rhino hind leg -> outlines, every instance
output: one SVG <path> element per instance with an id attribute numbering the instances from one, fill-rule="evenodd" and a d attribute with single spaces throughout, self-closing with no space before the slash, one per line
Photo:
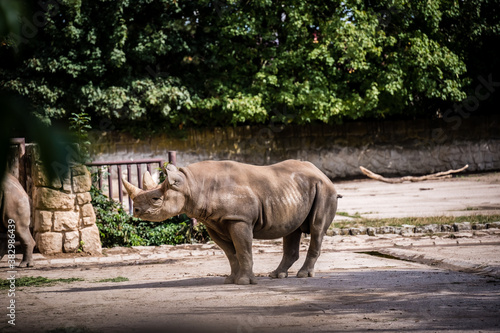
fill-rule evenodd
<path id="1" fill-rule="evenodd" d="M 320 254 L 320 250 L 323 237 L 322 233 L 311 232 L 311 238 L 309 247 L 306 259 L 303 265 L 297 274 L 297 278 L 314 277 L 315 274 L 314 271 L 314 267 L 317 260 Z"/>
<path id="2" fill-rule="evenodd" d="M 272 278 L 284 278 L 288 277 L 288 270 L 299 258 L 299 254 L 300 240 L 302 232 L 300 228 L 283 238 L 283 257 L 281 262 L 275 271 L 273 271 L 268 275 Z"/>
<path id="3" fill-rule="evenodd" d="M 315 276 L 314 269 L 315 264 L 321 252 L 321 247 L 323 238 L 329 225 L 324 230 L 319 228 L 312 229 L 311 232 L 310 243 L 305 262 L 297 274 L 297 278 L 313 277 Z M 332 215 L 332 217 L 330 221 L 334 220 Z"/>
<path id="4" fill-rule="evenodd" d="M 35 246 L 35 242 L 29 231 L 29 229 L 26 229 L 26 230 L 18 235 L 23 251 L 23 257 L 21 262 L 18 267 L 32 267 L 34 266 L 33 257 L 33 250 Z"/>
<path id="5" fill-rule="evenodd" d="M 301 278 L 310 277 L 314 277 L 314 266 L 320 254 L 323 238 L 327 231 L 335 216 L 337 208 L 337 196 L 335 191 L 333 195 L 327 191 L 324 192 L 318 191 L 319 195 L 308 218 L 310 226 L 310 244 L 308 250 L 306 259 L 303 265 L 297 274 L 297 277 Z M 334 202 L 331 201 L 330 198 L 334 198 Z"/>
<path id="6" fill-rule="evenodd" d="M 23 258 L 20 264 L 19 265 L 20 268 L 27 267 L 34 267 L 33 256 L 32 256 L 34 245 L 29 245 L 27 246 L 23 246 L 25 253 L 23 254 Z"/>

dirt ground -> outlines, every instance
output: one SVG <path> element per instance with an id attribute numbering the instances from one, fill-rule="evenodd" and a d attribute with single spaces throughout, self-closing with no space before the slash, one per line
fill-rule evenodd
<path id="1" fill-rule="evenodd" d="M 281 241 L 256 241 L 254 245 L 254 271 L 258 277 L 258 285 L 240 286 L 222 284 L 230 267 L 222 251 L 213 244 L 108 249 L 103 257 L 68 256 L 50 257 L 36 255 L 36 267 L 11 272 L 4 258 L 0 263 L 0 277 L 5 278 L 14 273 L 16 279 L 27 276 L 41 276 L 49 278 L 81 278 L 85 281 L 34 287 L 16 287 L 15 297 L 8 296 L 8 290 L 0 290 L 1 332 L 167 332 L 351 332 L 368 331 L 391 332 L 496 332 L 500 331 L 500 229 L 489 229 L 484 231 L 459 233 L 450 238 L 448 234 L 407 237 L 397 235 L 325 237 L 323 252 L 317 262 L 315 278 L 297 279 L 295 275 L 304 259 L 309 239 L 303 239 L 301 258 L 291 269 L 289 278 L 272 280 L 267 276 L 281 261 Z M 452 179 L 444 181 L 393 185 L 368 180 L 339 183 L 337 187 L 344 196 L 339 205 L 339 211 L 366 216 L 388 217 L 459 214 L 497 214 L 500 207 L 500 177 L 497 173 Z M 15 299 L 15 326 L 8 324 L 8 301 Z M 129 281 L 117 282 L 100 282 L 100 280 L 125 276 Z"/>

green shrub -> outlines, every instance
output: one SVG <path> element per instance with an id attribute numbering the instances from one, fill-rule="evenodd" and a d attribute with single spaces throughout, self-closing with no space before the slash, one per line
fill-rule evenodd
<path id="1" fill-rule="evenodd" d="M 125 246 L 152 246 L 165 244 L 169 244 L 173 245 L 177 244 L 197 242 L 206 242 L 210 239 L 204 225 L 200 224 L 193 226 L 191 224 L 191 220 L 184 214 L 172 218 L 161 222 L 148 222 L 131 216 L 125 211 L 120 203 L 110 199 L 106 196 L 97 187 L 92 186 L 91 192 L 92 198 L 92 202 L 96 215 L 96 223 L 100 232 L 101 241 L 103 247 Z"/>

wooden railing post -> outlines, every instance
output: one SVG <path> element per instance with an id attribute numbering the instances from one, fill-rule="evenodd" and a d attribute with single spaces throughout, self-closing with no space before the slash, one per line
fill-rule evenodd
<path id="1" fill-rule="evenodd" d="M 132 183 L 131 176 L 131 165 L 129 164 L 127 164 L 127 181 L 130 183 Z M 128 199 L 129 205 L 129 214 L 132 215 L 133 209 L 133 204 L 131 199 L 129 195 Z M 120 193 L 122 193 L 122 188 L 120 185 Z"/>
<path id="2" fill-rule="evenodd" d="M 112 183 L 112 170 L 111 165 L 108 165 L 108 182 L 109 198 L 113 198 Z"/>
<path id="3" fill-rule="evenodd" d="M 141 164 L 137 164 L 136 166 L 137 166 L 138 185 L 138 187 L 142 189 L 143 188 L 142 185 L 142 177 Z"/>
<path id="4" fill-rule="evenodd" d="M 99 190 L 102 190 L 103 183 L 102 174 L 102 167 L 98 167 L 98 182 Z"/>
<path id="5" fill-rule="evenodd" d="M 118 191 L 119 199 L 120 203 L 123 203 L 123 199 L 122 184 L 122 173 L 121 164 L 118 164 L 117 166 L 118 178 Z"/>
<path id="6" fill-rule="evenodd" d="M 173 164 L 175 166 L 177 165 L 176 158 L 176 151 L 168 151 L 168 159 L 169 163 Z"/>

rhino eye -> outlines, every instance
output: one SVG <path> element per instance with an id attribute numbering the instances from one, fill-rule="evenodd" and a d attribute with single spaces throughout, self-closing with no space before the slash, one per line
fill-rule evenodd
<path id="1" fill-rule="evenodd" d="M 152 200 L 156 202 L 160 200 L 161 200 L 161 198 L 155 197 L 153 197 Z"/>

